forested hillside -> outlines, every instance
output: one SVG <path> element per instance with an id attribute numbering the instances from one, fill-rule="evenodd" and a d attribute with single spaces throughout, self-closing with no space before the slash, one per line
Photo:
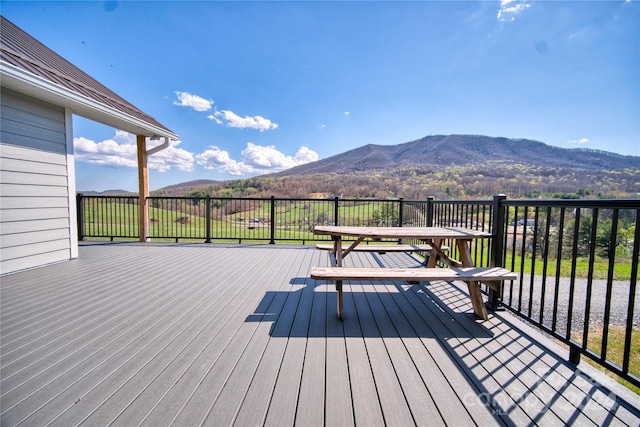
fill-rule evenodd
<path id="1" fill-rule="evenodd" d="M 221 182 L 201 180 L 172 186 L 156 191 L 156 195 L 179 196 L 252 197 L 327 197 L 333 194 L 340 194 L 344 197 L 409 198 L 422 198 L 433 196 L 439 199 L 486 198 L 501 192 L 512 198 L 571 198 L 590 197 L 613 198 L 633 198 L 640 190 L 640 157 L 620 155 L 596 150 L 564 149 L 547 145 L 536 141 L 468 135 L 431 136 L 412 142 L 391 146 L 368 145 L 348 152 L 271 175 Z"/>
<path id="2" fill-rule="evenodd" d="M 383 169 L 384 170 L 408 167 L 423 167 L 462 166 L 500 161 L 509 163 L 543 167 L 599 170 L 608 169 L 640 168 L 640 157 L 632 156 L 623 156 L 618 154 L 596 150 L 580 149 L 568 149 L 551 146 L 535 140 L 499 138 L 477 135 L 436 135 L 397 145 L 379 145 L 369 144 L 341 154 L 286 170 L 274 175 L 279 176 L 307 175 L 315 173 L 345 173 Z"/>

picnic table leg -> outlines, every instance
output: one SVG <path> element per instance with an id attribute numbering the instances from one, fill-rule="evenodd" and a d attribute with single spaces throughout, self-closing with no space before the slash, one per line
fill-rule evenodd
<path id="1" fill-rule="evenodd" d="M 438 251 L 434 249 L 437 248 L 441 248 L 442 243 L 442 239 L 434 239 L 429 243 L 431 244 L 433 248 L 432 250 L 428 252 L 429 256 L 428 261 L 426 265 L 427 268 L 432 268 L 436 267 L 436 265 L 438 257 Z"/>
<path id="2" fill-rule="evenodd" d="M 343 321 L 343 297 L 342 280 L 336 280 L 335 284 L 337 293 L 337 310 L 339 319 Z M 342 267 L 342 263 L 343 257 L 341 236 L 333 236 L 334 244 L 334 249 L 336 264 L 337 267 Z"/>
<path id="3" fill-rule="evenodd" d="M 342 284 L 343 286 L 342 280 L 336 280 L 337 300 L 337 308 L 338 316 L 340 320 L 343 320 L 343 293 Z"/>
<path id="4" fill-rule="evenodd" d="M 467 283 L 474 312 L 477 316 L 485 320 L 489 319 L 485 304 L 484 304 L 480 287 L 480 283 L 476 281 L 468 281 Z M 464 267 L 474 267 L 471 257 L 470 250 L 467 240 L 457 239 L 456 241 L 460 254 L 461 261 Z"/>
<path id="5" fill-rule="evenodd" d="M 484 320 L 488 320 L 489 319 L 485 304 L 482 299 L 482 295 L 480 287 L 480 283 L 476 281 L 469 281 L 467 283 L 474 311 L 477 316 Z"/>
<path id="6" fill-rule="evenodd" d="M 337 266 L 340 267 L 342 266 L 342 261 L 343 257 L 342 250 L 342 241 L 341 236 L 333 236 L 334 244 L 334 251 L 336 259 Z"/>

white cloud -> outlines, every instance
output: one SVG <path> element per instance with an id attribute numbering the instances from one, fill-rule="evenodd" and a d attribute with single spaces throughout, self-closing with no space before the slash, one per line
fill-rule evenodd
<path id="1" fill-rule="evenodd" d="M 498 20 L 502 22 L 507 21 L 514 21 L 516 16 L 526 9 L 531 6 L 525 2 L 528 0 L 501 0 L 499 9 L 497 15 Z"/>
<path id="2" fill-rule="evenodd" d="M 590 139 L 584 137 L 582 138 L 573 140 L 569 140 L 568 142 L 574 144 L 584 144 L 590 142 Z"/>
<path id="3" fill-rule="evenodd" d="M 193 153 L 177 147 L 182 141 L 172 141 L 171 139 L 169 147 L 158 152 L 148 157 L 148 166 L 150 169 L 157 170 L 161 172 L 168 172 L 173 166 L 179 170 L 189 172 L 194 170 L 194 157 Z M 150 143 L 147 147 L 151 147 Z"/>
<path id="4" fill-rule="evenodd" d="M 126 167 L 137 168 L 137 153 L 136 136 L 117 129 L 114 138 L 98 142 L 82 137 L 74 137 L 74 153 L 76 161 L 114 167 Z M 177 147 L 181 141 L 171 141 L 169 147 L 155 154 L 148 157 L 148 168 L 162 172 L 166 172 L 174 167 L 180 170 L 187 171 L 193 170 L 194 158 L 192 153 Z M 157 146 L 159 142 L 147 140 L 147 147 Z"/>
<path id="5" fill-rule="evenodd" d="M 215 121 L 218 124 L 224 124 L 222 120 L 221 120 L 215 115 L 211 114 L 213 115 L 208 115 L 207 118 L 208 118 Z"/>
<path id="6" fill-rule="evenodd" d="M 221 149 L 215 146 L 211 146 L 209 149 L 195 156 L 196 162 L 200 165 L 209 170 L 217 170 L 221 172 L 225 172 L 235 176 L 247 174 L 253 172 L 253 169 L 241 162 L 231 159 L 228 152 Z"/>
<path id="7" fill-rule="evenodd" d="M 261 131 L 274 129 L 278 128 L 278 124 L 261 116 L 248 117 L 250 116 L 241 117 L 228 109 L 214 112 L 214 114 L 208 116 L 208 118 L 214 120 L 219 124 L 223 124 L 229 127 L 239 128 L 243 129 L 247 128 L 256 129 Z"/>
<path id="8" fill-rule="evenodd" d="M 116 131 L 114 138 L 98 142 L 82 137 L 74 138 L 74 147 L 75 159 L 82 162 L 117 167 L 137 167 L 137 150 L 134 136 L 122 131 Z"/>
<path id="9" fill-rule="evenodd" d="M 233 175 L 243 175 L 257 173 L 265 173 L 276 172 L 306 163 L 318 160 L 318 154 L 306 147 L 301 147 L 293 157 L 288 156 L 277 150 L 275 146 L 261 146 L 248 142 L 246 148 L 241 152 L 242 160 L 238 161 L 231 158 L 228 152 L 214 146 L 200 154 L 195 156 L 196 162 L 206 169 L 213 169 Z"/>
<path id="10" fill-rule="evenodd" d="M 312 150 L 305 146 L 302 146 L 297 152 L 294 158 L 294 162 L 296 162 L 296 165 L 308 163 L 316 161 L 319 159 L 318 153 Z"/>
<path id="11" fill-rule="evenodd" d="M 281 170 L 290 168 L 298 165 L 318 160 L 318 154 L 304 146 L 300 148 L 294 157 L 288 156 L 277 150 L 275 146 L 261 146 L 248 142 L 246 149 L 242 151 L 242 158 L 245 163 L 257 169 L 272 169 Z"/>
<path id="12" fill-rule="evenodd" d="M 208 100 L 196 95 L 186 92 L 175 91 L 179 101 L 174 101 L 173 104 L 175 105 L 189 107 L 195 110 L 200 112 L 207 111 L 211 109 L 214 102 L 213 100 Z"/>
<path id="13" fill-rule="evenodd" d="M 278 128 L 278 124 L 270 120 L 258 115 L 254 116 L 246 116 L 242 117 L 229 110 L 219 110 L 215 109 L 213 113 L 206 117 L 213 120 L 218 124 L 224 125 L 228 127 L 247 129 L 247 128 L 260 130 L 261 132 L 265 130 L 270 130 Z M 176 91 L 175 93 L 179 99 L 172 104 L 182 106 L 191 108 L 196 111 L 203 112 L 211 110 L 215 101 L 210 99 L 208 100 L 197 95 L 186 92 Z"/>
<path id="14" fill-rule="evenodd" d="M 288 156 L 278 150 L 273 145 L 261 146 L 248 142 L 245 149 L 241 153 L 241 160 L 233 160 L 228 152 L 214 146 L 198 154 L 179 148 L 181 141 L 171 141 L 169 147 L 148 157 L 148 167 L 159 172 L 167 172 L 173 169 L 190 172 L 194 170 L 194 164 L 199 165 L 208 170 L 215 170 L 235 176 L 276 172 L 299 165 L 315 161 L 319 158 L 317 153 L 305 146 L 300 147 L 294 156 Z M 98 142 L 82 137 L 74 137 L 74 153 L 76 161 L 118 168 L 122 167 L 137 168 L 137 148 L 135 135 L 122 131 L 117 130 L 113 138 Z M 162 141 L 151 141 L 147 140 L 147 150 L 157 146 Z"/>

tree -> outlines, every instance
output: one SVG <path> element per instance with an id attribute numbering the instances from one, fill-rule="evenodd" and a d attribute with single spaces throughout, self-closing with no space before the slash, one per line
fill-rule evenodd
<path id="1" fill-rule="evenodd" d="M 582 257 L 588 255 L 591 245 L 591 229 L 592 221 L 591 217 L 580 217 L 577 233 L 575 227 L 576 221 L 575 217 L 566 222 L 566 223 L 563 235 L 563 240 L 562 259 L 570 259 L 574 257 L 573 249 L 574 245 L 577 241 L 575 257 Z"/>
<path id="2" fill-rule="evenodd" d="M 399 222 L 398 217 L 399 216 L 395 205 L 390 203 L 385 204 L 379 209 L 373 212 L 372 219 L 377 226 L 397 226 Z"/>
<path id="3" fill-rule="evenodd" d="M 323 225 L 329 222 L 329 218 L 325 211 L 316 211 L 313 207 L 309 205 L 305 205 L 303 209 L 306 215 L 299 221 L 300 225 L 305 224 L 309 232 L 313 232 L 314 227 L 317 225 Z"/>

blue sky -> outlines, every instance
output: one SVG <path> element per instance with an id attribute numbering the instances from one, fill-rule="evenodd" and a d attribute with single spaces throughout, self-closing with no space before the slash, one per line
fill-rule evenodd
<path id="1" fill-rule="evenodd" d="M 583 1 L 486 0 L 482 1 L 324 2 L 105 1 L 73 2 L 0 1 L 2 15 L 181 136 L 170 148 L 150 157 L 150 189 L 196 179 L 238 179 L 276 171 L 343 152 L 367 144 L 400 144 L 432 134 L 474 134 L 533 139 L 564 148 L 589 148 L 640 156 L 640 6 L 637 0 Z M 74 139 L 78 190 L 137 189 L 134 136 L 79 118 L 74 118 Z"/>

